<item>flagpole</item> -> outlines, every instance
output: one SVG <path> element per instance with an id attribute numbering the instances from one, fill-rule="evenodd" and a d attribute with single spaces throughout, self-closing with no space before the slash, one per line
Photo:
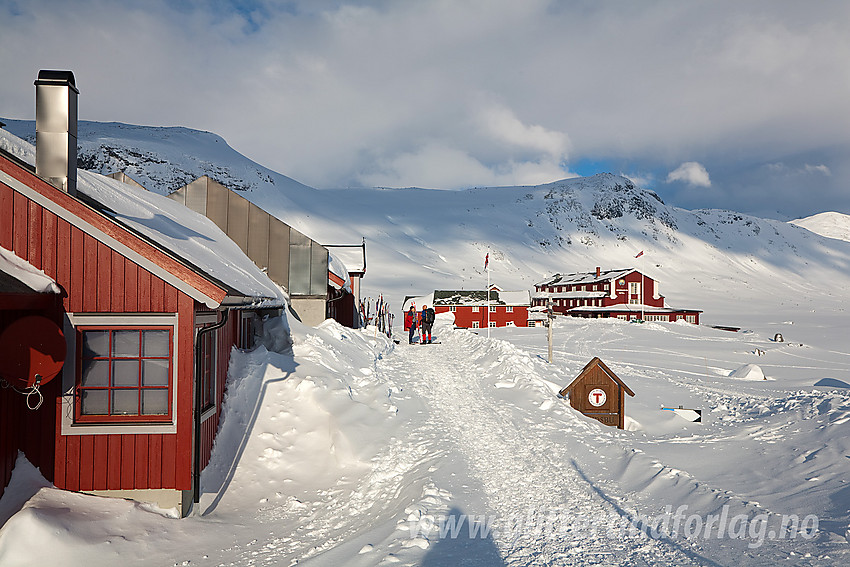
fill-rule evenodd
<path id="1" fill-rule="evenodd" d="M 487 315 L 486 319 L 487 325 L 487 335 L 489 339 L 490 337 L 490 301 L 490 279 L 489 256 L 489 250 L 487 256 L 487 264 L 486 268 L 487 274 Z"/>

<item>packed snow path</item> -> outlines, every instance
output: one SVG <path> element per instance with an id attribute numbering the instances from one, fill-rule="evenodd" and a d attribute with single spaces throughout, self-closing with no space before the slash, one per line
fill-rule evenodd
<path id="1" fill-rule="evenodd" d="M 668 565 L 714 564 L 676 542 L 648 538 L 639 533 L 624 533 L 616 538 L 605 532 L 580 529 L 581 523 L 611 517 L 621 513 L 580 472 L 563 447 L 544 429 L 529 428 L 516 407 L 505 403 L 504 397 L 494 396 L 494 391 L 509 389 L 507 383 L 493 388 L 494 379 L 485 380 L 488 369 L 474 364 L 470 355 L 470 343 L 481 343 L 476 336 L 461 332 L 446 332 L 441 344 L 401 346 L 379 366 L 379 371 L 393 377 L 394 382 L 407 384 L 431 411 L 430 421 L 445 443 L 454 445 L 454 453 L 466 461 L 472 477 L 479 481 L 486 510 L 462 510 L 469 515 L 484 515 L 494 529 L 493 538 L 505 565 L 597 565 L 601 564 Z M 530 530 L 527 524 L 516 529 L 516 522 L 526 522 L 532 517 L 545 521 Z M 547 516 L 568 520 L 556 526 L 544 524 Z"/>

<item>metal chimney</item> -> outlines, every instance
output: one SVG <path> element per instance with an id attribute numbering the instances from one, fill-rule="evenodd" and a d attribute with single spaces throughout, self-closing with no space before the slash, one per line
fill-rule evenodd
<path id="1" fill-rule="evenodd" d="M 35 83 L 36 89 L 36 174 L 58 188 L 72 195 L 76 195 L 77 167 L 77 125 L 78 91 L 75 85 L 74 75 L 71 71 L 41 70 Z"/>

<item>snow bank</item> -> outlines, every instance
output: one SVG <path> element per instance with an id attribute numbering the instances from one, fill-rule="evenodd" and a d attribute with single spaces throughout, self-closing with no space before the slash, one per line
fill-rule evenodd
<path id="1" fill-rule="evenodd" d="M 729 377 L 741 380 L 751 380 L 749 381 L 767 380 L 761 368 L 755 364 L 745 364 L 736 369 L 729 374 Z"/>

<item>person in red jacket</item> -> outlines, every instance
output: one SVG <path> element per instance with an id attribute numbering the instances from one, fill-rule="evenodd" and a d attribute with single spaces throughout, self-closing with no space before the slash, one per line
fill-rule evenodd
<path id="1" fill-rule="evenodd" d="M 409 331 L 409 344 L 413 344 L 413 339 L 417 325 L 417 314 L 414 306 L 412 304 L 410 308 L 405 315 L 404 324 L 404 328 Z"/>

